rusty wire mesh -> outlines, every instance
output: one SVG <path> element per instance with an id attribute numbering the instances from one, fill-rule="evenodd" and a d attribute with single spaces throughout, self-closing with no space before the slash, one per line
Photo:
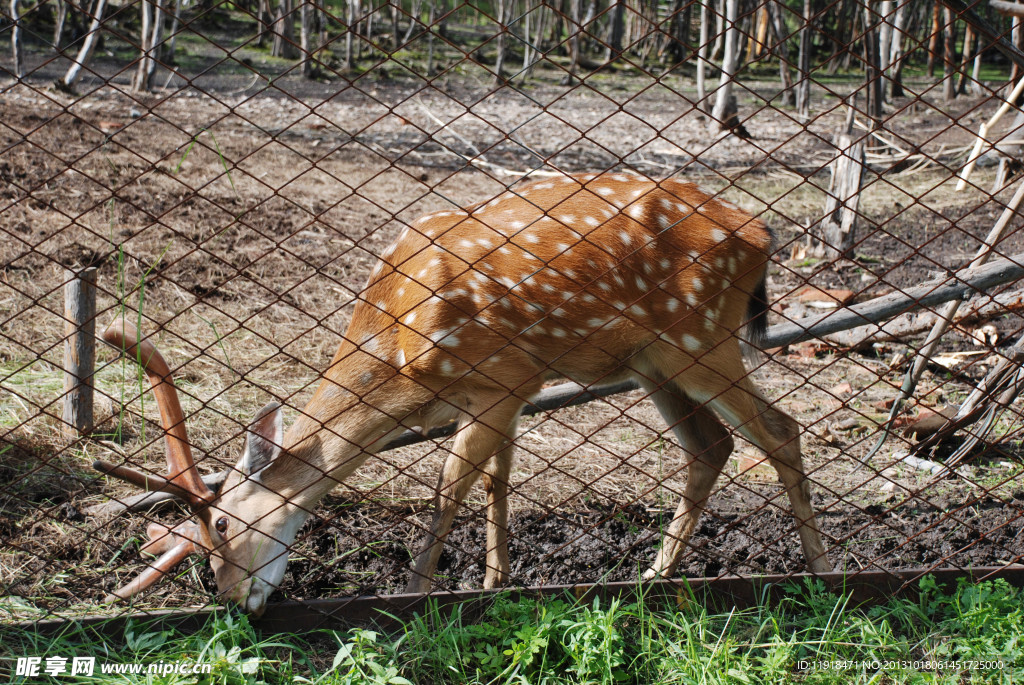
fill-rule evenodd
<path id="1" fill-rule="evenodd" d="M 1013 109 L 987 136 L 1000 150 L 987 153 L 963 190 L 954 189 L 978 128 L 1006 99 L 1021 70 L 1004 55 L 1021 39 L 1014 22 L 986 7 L 906 2 L 506 2 L 188 3 L 15 3 L 0 25 L 0 256 L 0 537 L 0 616 L 31 620 L 94 611 L 105 596 L 147 565 L 138 550 L 148 522 L 178 523 L 190 514 L 178 505 L 126 513 L 111 507 L 136 491 L 89 468 L 97 458 L 163 474 L 163 435 L 148 386 L 134 365 L 104 346 L 98 352 L 94 426 L 72 436 L 64 416 L 65 284 L 81 269 L 97 267 L 97 327 L 125 318 L 153 337 L 174 371 L 200 473 L 210 475 L 235 467 L 250 417 L 270 399 L 286 404 L 286 425 L 302 414 L 362 298 L 375 262 L 418 216 L 498 199 L 528 176 L 630 174 L 626 182 L 677 177 L 707 188 L 709 208 L 727 200 L 773 227 L 776 237 L 767 280 L 773 332 L 880 297 L 910 291 L 968 265 L 999 216 L 1010 206 L 1008 230 L 992 248 L 993 261 L 1022 252 L 1014 194 L 1020 155 Z M 940 424 L 1004 358 L 1016 374 L 1022 291 L 1012 281 L 970 293 L 881 447 L 868 458 L 939 304 L 892 319 L 901 329 L 858 328 L 764 350 L 749 366 L 752 380 L 773 407 L 797 419 L 807 476 L 832 567 L 848 572 L 993 566 L 1020 562 L 1022 513 L 1020 407 L 1011 394 L 984 425 L 972 422 L 922 450 L 923 419 Z M 510 586 L 637 579 L 650 565 L 685 487 L 687 459 L 644 391 L 634 390 L 522 419 L 510 483 Z M 400 593 L 409 580 L 409 564 L 431 520 L 435 484 L 452 442 L 441 437 L 380 452 L 318 503 L 292 546 L 288 571 L 272 600 Z M 733 430 L 736 445 L 674 576 L 803 572 L 805 565 L 787 495 L 760 452 Z M 433 584 L 436 591 L 482 585 L 486 554 L 484 492 L 476 487 L 457 516 Z M 820 245 L 823 221 L 843 213 L 827 203 L 835 158 L 857 156 L 865 145 L 863 176 L 846 205 L 856 220 L 847 245 Z M 206 605 L 217 589 L 207 563 L 195 558 L 134 605 L 143 608 Z M 980 438 L 951 471 L 934 471 L 975 432 Z M 739 51 L 733 77 L 719 80 L 731 44 Z M 643 326 L 655 338 L 665 326 L 652 317 Z M 706 94 L 699 96 L 695 77 L 703 63 Z M 728 81 L 735 101 L 717 94 Z"/>

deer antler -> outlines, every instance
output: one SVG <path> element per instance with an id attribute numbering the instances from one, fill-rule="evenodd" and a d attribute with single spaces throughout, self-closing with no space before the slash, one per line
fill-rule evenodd
<path id="1" fill-rule="evenodd" d="M 115 466 L 103 461 L 94 462 L 95 469 L 134 484 L 147 490 L 168 490 L 187 501 L 193 510 L 199 509 L 213 500 L 215 496 L 202 480 L 196 468 L 187 437 L 184 417 L 168 364 L 148 339 L 139 341 L 138 331 L 131 324 L 121 321 L 115 321 L 103 333 L 103 340 L 133 356 L 148 376 L 160 411 L 162 426 L 165 432 L 168 473 L 167 480 L 157 476 L 144 474 L 124 466 Z"/>
<path id="2" fill-rule="evenodd" d="M 138 486 L 147 491 L 166 491 L 185 500 L 195 512 L 214 500 L 215 495 L 203 482 L 196 468 L 187 437 L 184 417 L 168 365 L 162 356 L 148 340 L 139 340 L 138 331 L 129 323 L 114 321 L 101 336 L 106 342 L 133 356 L 149 378 L 156 399 L 165 433 L 167 466 L 169 477 L 143 473 L 129 467 L 98 460 L 92 465 L 96 470 Z M 147 589 L 161 579 L 188 556 L 205 550 L 199 523 L 186 521 L 172 529 L 154 522 L 147 529 L 149 540 L 141 549 L 141 553 L 162 555 L 136 578 L 107 596 L 104 601 L 108 603 L 129 598 Z"/>
<path id="3" fill-rule="evenodd" d="M 157 560 L 130 582 L 105 597 L 103 603 L 111 603 L 121 599 L 127 599 L 147 589 L 160 580 L 189 555 L 202 552 L 204 547 L 201 541 L 198 525 L 191 521 L 186 521 L 171 529 L 159 523 L 152 523 L 146 528 L 150 541 L 139 550 L 143 553 L 155 555 L 163 553 Z"/>

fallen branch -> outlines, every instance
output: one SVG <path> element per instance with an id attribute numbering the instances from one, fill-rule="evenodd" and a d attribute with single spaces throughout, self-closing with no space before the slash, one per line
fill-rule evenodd
<path id="1" fill-rule="evenodd" d="M 956 299 L 962 300 L 978 292 L 983 292 L 993 287 L 1024 278 L 1024 252 L 1007 258 L 996 260 L 978 267 L 963 269 L 944 279 L 933 281 L 920 286 L 881 297 L 847 308 L 833 310 L 824 314 L 770 327 L 763 344 L 764 349 L 770 349 L 826 336 L 856 327 L 877 323 L 905 313 L 938 305 Z"/>
<path id="2" fill-rule="evenodd" d="M 989 6 L 994 10 L 1002 14 L 1018 17 L 1024 17 L 1024 5 L 1016 2 L 1007 2 L 1003 0 L 989 0 Z"/>
<path id="3" fill-rule="evenodd" d="M 970 432 L 964 443 L 946 459 L 946 466 L 951 470 L 985 437 L 994 425 L 997 412 L 1006 408 L 1024 391 L 1024 372 L 1020 366 L 1024 358 L 1024 348 L 1020 347 L 1024 340 L 1022 335 L 1010 355 L 1003 358 L 983 379 L 960 407 L 955 415 L 929 437 L 914 446 L 913 453 L 923 453 L 951 437 L 955 433 L 966 426 L 979 423 L 979 428 Z"/>
<path id="4" fill-rule="evenodd" d="M 826 336 L 828 342 L 837 346 L 850 349 L 859 349 L 878 342 L 902 341 L 910 336 L 922 333 L 932 328 L 938 317 L 933 311 L 906 313 L 883 323 L 860 326 Z M 1008 313 L 1017 313 L 1024 312 L 1024 288 L 992 296 L 985 295 L 973 298 L 962 306 L 953 321 L 953 326 L 977 325 Z"/>

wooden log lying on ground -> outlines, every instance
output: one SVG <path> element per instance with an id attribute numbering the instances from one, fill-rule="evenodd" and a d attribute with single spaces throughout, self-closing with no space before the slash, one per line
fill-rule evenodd
<path id="1" fill-rule="evenodd" d="M 824 340 L 841 347 L 851 349 L 859 349 L 877 342 L 889 342 L 903 340 L 910 336 L 923 333 L 931 329 L 938 317 L 937 313 L 928 312 L 909 312 L 882 323 L 860 326 L 826 336 Z M 992 296 L 984 295 L 973 298 L 961 306 L 953 322 L 953 326 L 970 326 L 980 324 L 1004 314 L 1024 312 L 1024 288 Z"/>
<path id="2" fill-rule="evenodd" d="M 971 269 L 963 269 L 947 277 L 846 308 L 833 310 L 820 315 L 770 327 L 762 345 L 766 350 L 817 338 L 821 339 L 835 333 L 859 326 L 877 323 L 908 312 L 931 307 L 956 299 L 965 299 L 977 292 L 984 292 L 996 286 L 1024 278 L 1024 252 Z"/>

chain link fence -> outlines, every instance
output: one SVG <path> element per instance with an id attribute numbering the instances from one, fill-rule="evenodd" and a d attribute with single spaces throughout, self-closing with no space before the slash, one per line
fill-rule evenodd
<path id="1" fill-rule="evenodd" d="M 160 583 L 130 601 L 138 608 L 206 606 L 218 592 L 270 601 L 498 587 L 638 580 L 655 564 L 671 578 L 842 571 L 848 574 L 1007 566 L 1021 559 L 1021 252 L 1021 35 L 1013 3 L 695 0 L 534 0 L 389 2 L 12 0 L 0 23 L 0 615 L 11 621 L 90 614 L 165 551 Z M 111 322 L 160 349 L 178 391 L 183 419 L 163 414 L 139 363 L 151 357 L 113 335 L 114 348 L 95 340 Z M 443 468 L 441 508 L 454 518 L 442 552 L 413 561 L 438 525 L 434 501 Z M 93 469 L 97 459 L 105 472 L 192 498 L 161 500 Z M 769 305 L 764 343 L 745 328 Z M 283 436 L 272 409 L 253 419 L 271 401 L 283 404 Z M 233 584 L 251 573 L 268 578 L 266 587 Z M 218 578 L 198 552 L 213 547 Z M 189 444 L 198 470 L 189 471 L 182 444 Z M 816 525 L 828 554 L 814 555 Z M 770 248 L 759 220 L 775 231 Z"/>

